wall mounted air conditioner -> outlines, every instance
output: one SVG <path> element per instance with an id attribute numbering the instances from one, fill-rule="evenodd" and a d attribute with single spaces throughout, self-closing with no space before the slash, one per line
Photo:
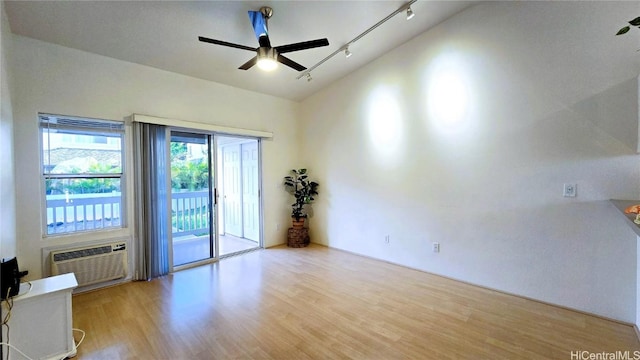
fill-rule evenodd
<path id="1" fill-rule="evenodd" d="M 51 275 L 57 275 L 67 273 L 74 273 L 79 286 L 84 286 L 126 277 L 128 269 L 128 258 L 127 254 L 126 243 L 120 242 L 116 243 L 104 244 L 89 247 L 77 248 L 54 251 L 50 253 L 51 261 Z"/>

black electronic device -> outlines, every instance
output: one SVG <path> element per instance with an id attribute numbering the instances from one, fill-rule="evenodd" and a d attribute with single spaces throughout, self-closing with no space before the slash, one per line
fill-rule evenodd
<path id="1" fill-rule="evenodd" d="M 15 296 L 19 293 L 20 287 L 20 279 L 29 273 L 26 271 L 20 271 L 18 265 L 17 258 L 13 258 L 0 263 L 0 299 L 4 299 L 8 298 Z"/>

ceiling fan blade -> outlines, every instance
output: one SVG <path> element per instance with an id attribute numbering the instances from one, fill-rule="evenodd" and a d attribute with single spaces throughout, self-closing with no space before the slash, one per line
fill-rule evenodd
<path id="1" fill-rule="evenodd" d="M 199 41 L 214 44 L 219 45 L 236 48 L 251 51 L 257 51 L 257 48 L 253 48 L 246 46 L 227 42 L 208 38 L 200 36 L 198 37 Z"/>
<path id="2" fill-rule="evenodd" d="M 328 39 L 324 38 L 325 39 L 320 39 L 302 42 L 291 44 L 279 46 L 275 47 L 278 53 L 285 53 L 303 50 L 313 48 L 327 46 L 329 45 Z"/>
<path id="3" fill-rule="evenodd" d="M 278 55 L 277 60 L 279 62 L 298 71 L 303 71 L 307 69 L 307 68 L 300 64 L 288 58 L 281 55 Z"/>
<path id="4" fill-rule="evenodd" d="M 257 56 L 254 56 L 254 57 L 238 68 L 239 69 L 243 70 L 247 70 L 254 66 L 257 62 Z"/>

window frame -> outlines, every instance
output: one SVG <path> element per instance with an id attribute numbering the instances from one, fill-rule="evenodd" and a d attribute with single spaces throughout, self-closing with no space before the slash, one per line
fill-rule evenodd
<path id="1" fill-rule="evenodd" d="M 41 181 L 40 195 L 41 199 L 41 213 L 42 223 L 41 230 L 43 238 L 53 238 L 67 236 L 114 231 L 127 228 L 127 213 L 126 148 L 126 127 L 124 121 L 119 121 L 42 113 L 38 113 L 39 155 L 39 169 Z M 120 223 L 114 226 L 49 233 L 47 198 L 47 181 L 52 179 L 63 180 L 90 179 L 110 179 L 120 179 L 120 202 L 119 207 Z M 117 173 L 102 173 L 56 174 L 50 172 L 50 154 L 48 155 L 49 163 L 45 163 L 44 137 L 52 129 L 58 129 L 76 132 L 80 135 L 91 136 L 112 136 L 117 133 L 120 140 L 120 163 L 121 171 Z M 51 152 L 49 140 L 47 141 L 49 148 Z M 58 124 L 61 119 L 63 124 Z"/>

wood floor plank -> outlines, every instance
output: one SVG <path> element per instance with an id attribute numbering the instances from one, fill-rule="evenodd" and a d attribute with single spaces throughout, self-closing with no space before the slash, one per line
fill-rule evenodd
<path id="1" fill-rule="evenodd" d="M 621 351 L 640 351 L 640 344 L 632 327 L 597 317 L 481 288 L 422 272 L 316 245 L 300 249 L 274 248 L 225 259 L 218 263 L 185 270 L 148 282 L 135 282 L 73 296 L 74 327 L 86 330 L 86 338 L 77 352 L 80 359 L 570 359 L 572 351 L 608 352 Z"/>

